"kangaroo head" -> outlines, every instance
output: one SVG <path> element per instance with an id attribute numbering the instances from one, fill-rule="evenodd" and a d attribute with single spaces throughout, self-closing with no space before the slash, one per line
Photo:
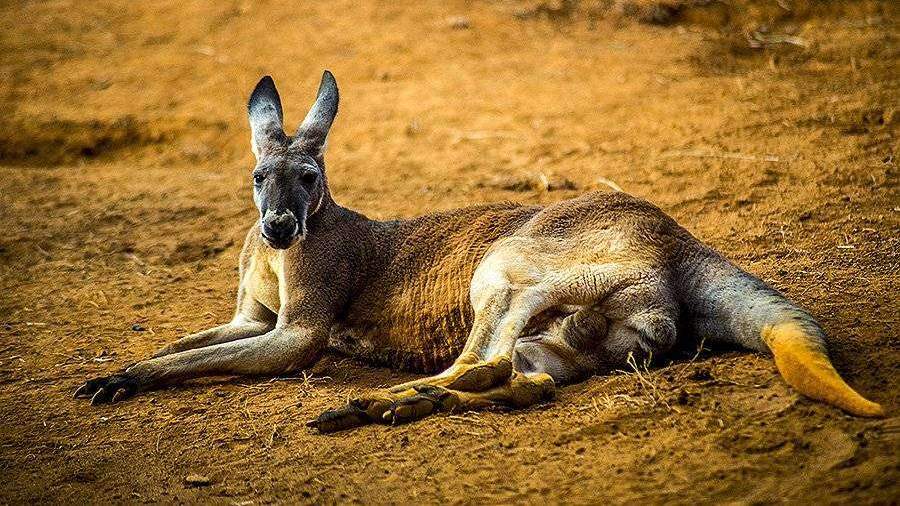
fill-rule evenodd
<path id="1" fill-rule="evenodd" d="M 324 152 L 329 131 L 337 112 L 339 98 L 337 84 L 332 74 L 326 70 L 323 75 L 316 100 L 293 137 L 284 133 L 281 101 L 273 80 L 268 76 L 263 77 L 252 92 L 248 104 L 248 113 L 251 130 L 251 148 L 257 160 L 253 173 L 254 200 L 260 214 L 260 233 L 266 244 L 277 249 L 285 249 L 305 237 L 308 219 L 321 209 L 324 201 L 330 201 L 325 175 Z"/>

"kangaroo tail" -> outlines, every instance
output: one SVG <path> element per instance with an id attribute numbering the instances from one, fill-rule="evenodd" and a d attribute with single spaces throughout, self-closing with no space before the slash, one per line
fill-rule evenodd
<path id="1" fill-rule="evenodd" d="M 850 387 L 835 370 L 827 354 L 825 334 L 812 316 L 759 279 L 740 269 L 710 249 L 702 247 L 682 257 L 680 270 L 677 274 L 681 304 L 695 333 L 711 342 L 725 342 L 762 352 L 771 352 L 778 370 L 787 383 L 805 396 L 831 404 L 853 415 L 865 417 L 880 417 L 885 415 L 882 406 L 866 399 Z"/>

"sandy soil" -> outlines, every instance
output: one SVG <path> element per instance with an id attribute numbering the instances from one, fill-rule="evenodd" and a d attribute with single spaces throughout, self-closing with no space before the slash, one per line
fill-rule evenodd
<path id="1" fill-rule="evenodd" d="M 0 6 L 0 378 L 0 503 L 62 502 L 368 503 L 721 502 L 897 503 L 900 496 L 900 302 L 896 293 L 900 258 L 900 201 L 897 164 L 900 84 L 896 2 L 829 3 L 812 11 L 803 1 L 714 3 L 706 6 L 571 2 L 294 2 L 189 0 L 127 3 L 100 1 L 4 2 Z M 737 351 L 705 350 L 648 373 L 600 377 L 563 389 L 556 403 L 520 412 L 438 416 L 404 427 L 375 426 L 328 436 L 315 435 L 301 423 L 357 392 L 411 377 L 331 355 L 306 374 L 282 378 L 208 380 L 140 396 L 123 404 L 96 408 L 70 397 L 82 380 L 117 370 L 186 333 L 230 318 L 240 242 L 253 219 L 245 98 L 261 74 L 272 73 L 284 97 L 288 125 L 301 121 L 324 67 L 335 71 L 343 97 L 328 156 L 332 192 L 341 203 L 377 218 L 401 217 L 485 201 L 554 202 L 613 181 L 632 193 L 654 201 L 699 236 L 819 315 L 832 340 L 833 360 L 850 382 L 890 411 L 887 420 L 859 420 L 799 397 L 777 377 L 770 359 Z M 187 483 L 191 473 L 210 483 Z"/>

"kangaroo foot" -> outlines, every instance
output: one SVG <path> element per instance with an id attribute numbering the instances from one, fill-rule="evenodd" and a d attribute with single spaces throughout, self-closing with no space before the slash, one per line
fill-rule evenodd
<path id="1" fill-rule="evenodd" d="M 526 375 L 514 372 L 503 384 L 478 392 L 466 392 L 435 385 L 419 385 L 401 392 L 376 392 L 369 396 L 351 401 L 347 406 L 326 412 L 307 424 L 323 433 L 333 432 L 373 423 L 398 425 L 421 419 L 437 412 L 455 412 L 496 407 L 522 408 L 553 399 L 556 388 L 551 377 L 545 374 Z"/>

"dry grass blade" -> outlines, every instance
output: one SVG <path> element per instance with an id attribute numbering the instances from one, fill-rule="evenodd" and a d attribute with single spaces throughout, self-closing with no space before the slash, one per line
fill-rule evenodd
<path id="1" fill-rule="evenodd" d="M 757 161 L 774 163 L 782 161 L 779 157 L 772 155 L 764 155 L 760 156 L 731 152 L 714 152 L 707 150 L 698 150 L 679 150 L 667 151 L 660 154 L 660 158 L 716 158 L 733 159 L 749 161 Z"/>
<path id="2" fill-rule="evenodd" d="M 626 363 L 631 367 L 633 372 L 624 372 L 631 375 L 637 379 L 643 394 L 647 397 L 648 403 L 652 406 L 663 405 L 670 410 L 671 407 L 664 399 L 654 379 L 653 374 L 649 369 L 649 365 L 652 360 L 652 355 L 647 357 L 642 364 L 638 365 L 633 353 L 629 353 Z"/>

